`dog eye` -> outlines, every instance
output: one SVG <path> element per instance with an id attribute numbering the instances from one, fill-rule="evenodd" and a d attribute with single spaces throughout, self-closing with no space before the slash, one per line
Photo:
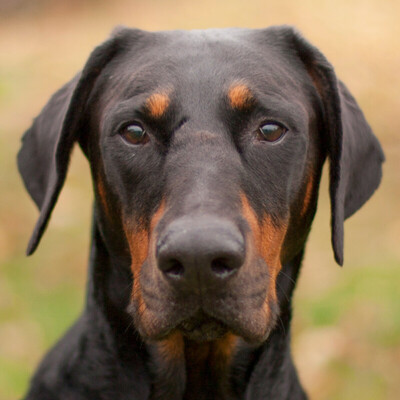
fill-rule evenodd
<path id="1" fill-rule="evenodd" d="M 274 142 L 278 140 L 284 136 L 287 131 L 287 128 L 275 122 L 267 122 L 260 127 L 258 133 L 258 138 L 263 141 L 272 142 Z"/>
<path id="2" fill-rule="evenodd" d="M 144 144 L 148 142 L 149 138 L 146 132 L 142 126 L 140 124 L 136 123 L 131 123 L 127 125 L 126 125 L 119 130 L 119 134 L 124 138 L 124 140 L 131 144 L 135 145 Z"/>

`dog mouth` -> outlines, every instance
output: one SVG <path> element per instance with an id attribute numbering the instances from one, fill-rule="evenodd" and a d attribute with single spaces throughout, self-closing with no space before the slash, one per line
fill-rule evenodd
<path id="1" fill-rule="evenodd" d="M 228 332 L 250 343 L 260 343 L 264 341 L 275 324 L 280 309 L 269 287 L 270 281 L 261 274 L 256 275 L 257 279 L 251 274 L 245 274 L 239 279 L 232 279 L 224 285 L 207 287 L 199 293 L 195 290 L 178 293 L 174 291 L 162 281 L 154 283 L 151 276 L 145 275 L 149 270 L 144 269 L 141 278 L 142 298 L 132 298 L 127 311 L 133 317 L 135 326 L 139 334 L 143 339 L 152 341 L 163 340 L 174 331 L 181 333 L 183 337 L 191 341 L 201 342 L 214 341 L 224 337 Z M 159 290 L 154 290 L 155 286 Z"/>
<path id="2" fill-rule="evenodd" d="M 176 328 L 187 338 L 191 340 L 199 342 L 210 341 L 218 339 L 224 336 L 229 330 L 228 326 L 220 320 L 219 320 L 208 315 L 202 311 L 198 311 L 196 314 L 181 322 Z"/>
<path id="3" fill-rule="evenodd" d="M 180 332 L 186 339 L 196 342 L 209 342 L 217 340 L 223 337 L 228 333 L 232 333 L 250 343 L 260 343 L 264 342 L 275 325 L 279 309 L 277 304 L 270 304 L 266 307 L 254 309 L 249 307 L 242 310 L 236 309 L 234 313 L 230 306 L 223 303 L 224 307 L 218 307 L 222 305 L 213 303 L 215 307 L 204 309 L 204 308 L 192 303 L 190 307 L 192 311 L 188 311 L 188 305 L 177 310 L 175 309 L 165 310 L 157 312 L 153 309 L 141 314 L 136 313 L 137 307 L 135 303 L 131 303 L 127 311 L 134 317 L 135 323 L 140 335 L 145 339 L 150 340 L 162 340 L 166 338 L 174 331 Z"/>

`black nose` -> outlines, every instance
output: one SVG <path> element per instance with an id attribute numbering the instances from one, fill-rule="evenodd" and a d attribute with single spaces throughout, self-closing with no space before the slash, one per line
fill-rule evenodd
<path id="1" fill-rule="evenodd" d="M 234 275 L 244 262 L 245 254 L 245 245 L 243 236 L 237 227 L 231 221 L 210 217 L 183 217 L 170 223 L 160 236 L 157 245 L 157 256 L 158 266 L 166 278 L 178 286 L 191 287 L 195 288 L 202 284 L 208 285 L 222 282 Z"/>

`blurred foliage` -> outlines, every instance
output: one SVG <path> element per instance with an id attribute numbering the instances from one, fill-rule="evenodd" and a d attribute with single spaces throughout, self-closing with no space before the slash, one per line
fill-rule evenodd
<path id="1" fill-rule="evenodd" d="M 24 257 L 24 249 L 37 216 L 37 211 L 23 188 L 15 163 L 21 135 L 53 92 L 81 68 L 92 48 L 106 38 L 113 26 L 119 24 L 153 30 L 236 26 L 259 27 L 285 23 L 297 26 L 307 38 L 323 51 L 356 97 L 384 147 L 387 158 L 382 186 L 364 208 L 346 223 L 345 266 L 342 270 L 334 264 L 330 248 L 329 209 L 326 177 L 322 183 L 319 209 L 313 228 L 296 294 L 293 327 L 293 351 L 302 381 L 313 399 L 344 400 L 356 398 L 394 400 L 400 398 L 400 300 L 398 285 L 400 281 L 400 145 L 399 138 L 400 82 L 398 78 L 400 67 L 400 3 L 396 0 L 339 0 L 335 1 L 247 0 L 189 2 L 184 0 L 120 1 L 99 1 L 1 0 L 0 5 L 0 346 L 0 400 L 11 400 L 22 396 L 36 364 L 80 312 L 84 299 L 92 193 L 86 159 L 76 150 L 68 178 L 45 238 L 36 254 L 28 259 Z"/>

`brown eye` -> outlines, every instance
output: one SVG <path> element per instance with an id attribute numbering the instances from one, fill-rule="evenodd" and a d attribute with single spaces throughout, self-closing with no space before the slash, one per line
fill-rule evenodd
<path id="1" fill-rule="evenodd" d="M 282 137 L 283 137 L 287 130 L 286 128 L 279 124 L 274 122 L 270 122 L 263 124 L 259 129 L 259 133 L 258 135 L 259 139 L 265 141 L 270 142 L 274 142 L 278 140 Z"/>
<path id="2" fill-rule="evenodd" d="M 131 144 L 135 145 L 144 144 L 148 142 L 149 138 L 146 132 L 142 126 L 136 123 L 132 123 L 127 125 L 120 129 L 119 133 L 124 139 L 126 141 Z"/>

